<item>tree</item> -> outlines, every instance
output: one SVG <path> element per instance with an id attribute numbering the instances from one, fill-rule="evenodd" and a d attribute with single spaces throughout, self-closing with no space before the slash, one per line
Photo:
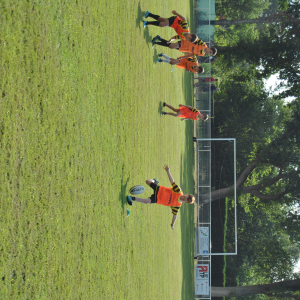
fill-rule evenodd
<path id="1" fill-rule="evenodd" d="M 248 63 L 259 68 L 261 78 L 266 78 L 273 74 L 278 74 L 280 79 L 284 80 L 280 85 L 286 89 L 277 96 L 280 98 L 285 98 L 291 96 L 298 96 L 300 89 L 300 74 L 299 70 L 300 60 L 300 52 L 299 48 L 300 42 L 299 34 L 300 30 L 300 21 L 299 14 L 300 8 L 299 1 L 289 2 L 289 5 L 285 12 L 278 12 L 274 15 L 250 20 L 218 20 L 213 24 L 226 24 L 230 27 L 225 30 L 221 28 L 218 29 L 218 40 L 223 46 L 218 48 L 218 53 L 220 57 L 219 61 L 223 61 L 225 66 L 228 67 L 238 64 Z M 257 38 L 246 33 L 244 29 L 248 29 L 249 23 L 256 23 Z M 234 38 L 239 31 L 243 31 L 247 34 L 239 35 L 239 39 Z M 226 31 L 230 37 L 226 37 Z M 232 25 L 234 24 L 245 24 L 243 25 Z M 231 27 L 235 32 L 230 31 Z"/>
<path id="2" fill-rule="evenodd" d="M 274 114 L 266 115 L 266 101 L 263 107 L 258 106 L 259 102 L 254 103 L 253 108 L 254 112 L 258 112 L 255 118 L 247 129 L 247 121 L 240 119 L 237 111 L 230 115 L 227 109 L 224 117 L 225 125 L 217 124 L 218 130 L 215 137 L 227 137 L 236 136 L 231 133 L 240 132 L 241 139 L 246 141 L 241 145 L 249 152 L 244 151 L 238 162 L 238 167 L 240 168 L 239 175 L 236 182 L 236 186 L 238 195 L 249 194 L 266 203 L 275 201 L 289 204 L 298 197 L 298 192 L 300 169 L 300 125 L 299 102 L 296 100 L 287 106 L 283 106 L 281 110 L 277 114 L 274 106 Z M 212 191 L 210 195 L 206 194 L 201 195 L 200 198 L 204 203 L 232 196 L 234 191 L 234 185 L 231 185 Z M 235 107 L 240 106 L 247 114 L 253 113 L 250 105 L 246 110 L 242 98 Z M 221 99 L 220 104 L 220 111 L 224 111 L 224 104 Z M 235 119 L 225 119 L 226 114 Z M 256 135 L 249 135 L 257 130 Z M 234 97 L 233 93 L 229 93 L 230 97 Z M 247 98 L 245 103 L 250 103 Z M 258 113 L 260 108 L 262 113 Z M 243 118 L 247 118 L 246 113 Z M 228 109 L 231 106 L 227 104 Z M 216 106 L 216 115 L 218 110 Z"/>
<path id="3" fill-rule="evenodd" d="M 216 10 L 220 13 L 217 15 L 225 15 L 230 18 L 243 18 L 241 19 L 249 18 L 253 18 L 258 17 L 261 13 L 263 11 L 267 9 L 269 5 L 269 1 L 259 0 L 249 0 L 245 1 L 241 0 L 224 0 L 222 1 L 216 1 Z"/>
<path id="4" fill-rule="evenodd" d="M 213 25 L 218 26 L 216 25 L 223 26 L 237 25 L 246 24 L 258 24 L 279 23 L 295 23 L 299 24 L 300 20 L 296 17 L 295 18 L 295 13 L 286 12 L 282 12 L 278 11 L 277 13 L 271 16 L 264 17 L 260 18 L 250 19 L 235 19 L 229 20 L 225 19 L 215 20 L 210 21 L 210 24 Z"/>
<path id="5" fill-rule="evenodd" d="M 212 287 L 211 292 L 211 297 L 228 297 L 237 296 L 235 297 L 243 296 L 259 294 L 263 294 L 268 296 L 283 297 L 289 298 L 300 299 L 300 295 L 295 292 L 300 291 L 300 279 L 296 279 L 294 280 L 290 280 L 273 283 L 269 284 L 259 285 L 246 286 L 226 287 Z"/>

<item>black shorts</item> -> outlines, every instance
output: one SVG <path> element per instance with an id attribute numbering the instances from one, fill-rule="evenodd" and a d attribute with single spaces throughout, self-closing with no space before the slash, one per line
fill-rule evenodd
<path id="1" fill-rule="evenodd" d="M 150 196 L 151 202 L 151 204 L 156 203 L 157 203 L 157 196 L 160 186 L 154 183 L 151 183 L 150 186 L 154 191 L 154 192 L 155 193 Z"/>
<path id="2" fill-rule="evenodd" d="M 170 27 L 174 22 L 177 16 L 173 16 L 169 18 L 168 17 L 169 25 Z"/>

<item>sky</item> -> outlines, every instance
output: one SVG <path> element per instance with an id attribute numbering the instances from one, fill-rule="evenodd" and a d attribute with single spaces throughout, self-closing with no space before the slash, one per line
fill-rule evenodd
<path id="1" fill-rule="evenodd" d="M 267 90 L 272 91 L 271 94 L 279 94 L 279 91 L 274 92 L 274 90 L 279 83 L 283 81 L 283 80 L 278 79 L 278 74 L 274 74 L 273 76 L 272 74 L 268 80 L 264 80 L 265 86 Z M 291 101 L 295 98 L 293 97 L 289 97 L 284 100 L 287 102 Z M 281 90 L 282 91 L 284 88 L 281 89 Z"/>
<path id="2" fill-rule="evenodd" d="M 279 80 L 277 76 L 278 76 L 276 73 L 275 75 L 271 75 L 269 79 L 268 80 L 264 80 L 266 89 L 268 90 L 271 89 L 273 90 L 280 81 Z"/>

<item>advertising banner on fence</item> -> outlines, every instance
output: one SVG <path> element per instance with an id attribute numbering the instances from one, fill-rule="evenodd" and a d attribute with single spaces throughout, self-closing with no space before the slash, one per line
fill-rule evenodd
<path id="1" fill-rule="evenodd" d="M 199 244 L 200 254 L 202 255 L 206 255 L 204 254 L 209 253 L 209 227 L 199 227 Z"/>
<path id="2" fill-rule="evenodd" d="M 198 264 L 196 265 L 195 266 L 195 294 L 198 295 L 209 295 L 210 293 L 209 286 L 209 265 L 207 264 Z"/>

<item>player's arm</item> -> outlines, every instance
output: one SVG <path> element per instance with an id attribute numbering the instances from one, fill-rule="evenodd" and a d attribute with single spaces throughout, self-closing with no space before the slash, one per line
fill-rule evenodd
<path id="1" fill-rule="evenodd" d="M 171 208 L 173 216 L 171 224 L 171 228 L 174 229 L 173 227 L 176 221 L 178 212 L 180 208 L 180 205 L 179 207 L 175 206 L 172 206 Z"/>
<path id="2" fill-rule="evenodd" d="M 193 44 L 201 46 L 203 46 L 207 47 L 207 46 L 205 42 L 198 38 Z"/>
<path id="3" fill-rule="evenodd" d="M 197 56 L 194 54 L 194 56 L 190 59 L 188 59 L 192 62 L 196 63 L 197 66 L 198 64 Z"/>
<path id="4" fill-rule="evenodd" d="M 176 221 L 177 217 L 177 215 L 173 215 L 172 221 L 171 223 L 171 227 L 174 231 L 174 225 Z"/>
<path id="5" fill-rule="evenodd" d="M 185 21 L 186 20 L 183 16 L 179 14 L 174 10 L 173 9 L 172 13 L 177 16 L 181 19 Z"/>
<path id="6" fill-rule="evenodd" d="M 170 167 L 167 165 L 165 165 L 164 168 L 166 171 L 171 184 L 172 186 L 174 182 L 174 180 L 170 172 Z"/>

